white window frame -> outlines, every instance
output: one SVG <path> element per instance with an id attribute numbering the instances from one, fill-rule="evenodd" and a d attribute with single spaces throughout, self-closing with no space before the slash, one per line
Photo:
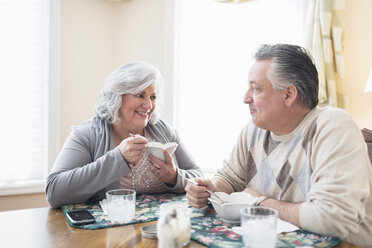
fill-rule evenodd
<path id="1" fill-rule="evenodd" d="M 176 82 L 177 78 L 178 69 L 176 54 L 176 49 L 177 39 L 180 37 L 176 28 L 178 25 L 179 20 L 177 17 L 179 13 L 179 0 L 165 0 L 164 30 L 164 60 L 163 73 L 164 81 L 168 83 L 165 84 L 165 102 L 167 103 L 164 107 L 163 114 L 164 112 L 164 119 L 170 124 L 174 127 L 176 120 L 174 112 L 177 111 L 177 101 L 174 100 L 176 95 L 178 82 Z"/>

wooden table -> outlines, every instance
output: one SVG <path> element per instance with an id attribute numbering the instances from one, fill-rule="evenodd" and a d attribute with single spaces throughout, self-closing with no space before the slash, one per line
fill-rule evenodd
<path id="1" fill-rule="evenodd" d="M 131 247 L 157 247 L 157 240 L 142 238 L 140 228 L 150 223 L 144 223 L 108 228 L 93 230 L 88 230 L 71 227 L 67 222 L 64 215 L 60 209 L 41 208 L 0 212 L 0 247 L 36 247 L 40 248 L 47 247 Z M 187 247 L 194 248 L 205 247 L 192 240 Z M 341 248 L 358 247 L 343 242 L 336 247 Z"/>

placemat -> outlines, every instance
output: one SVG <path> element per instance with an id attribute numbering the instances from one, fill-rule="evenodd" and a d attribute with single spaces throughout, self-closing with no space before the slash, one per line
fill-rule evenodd
<path id="1" fill-rule="evenodd" d="M 110 227 L 133 224 L 136 223 L 149 222 L 158 219 L 158 213 L 160 204 L 168 202 L 175 201 L 187 202 L 184 194 L 179 195 L 175 194 L 171 194 L 153 195 L 141 194 L 136 199 L 136 206 L 135 217 L 132 221 L 122 224 L 114 223 L 109 220 L 108 216 L 104 214 L 99 204 L 99 203 L 91 205 L 81 204 L 66 205 L 61 207 L 66 219 L 71 226 L 84 229 L 90 229 L 90 230 Z M 66 213 L 75 210 L 86 210 L 90 212 L 95 218 L 96 222 L 91 224 L 81 225 L 75 225 L 70 222 L 66 216 Z"/>
<path id="2" fill-rule="evenodd" d="M 205 208 L 201 209 L 191 208 L 192 212 L 190 220 L 191 224 L 191 239 L 206 246 L 212 248 L 233 247 L 243 247 L 242 236 L 232 231 L 231 228 L 237 225 L 226 223 L 219 218 L 211 205 L 209 205 Z M 80 210 L 84 209 L 89 211 L 96 219 L 96 223 L 84 225 L 74 225 L 66 219 L 71 226 L 86 229 L 96 229 L 152 221 L 158 219 L 158 213 L 160 204 L 167 202 L 176 201 L 187 202 L 186 198 L 184 194 L 179 195 L 175 194 L 149 195 L 144 194 L 137 197 L 136 202 L 136 211 L 135 218 L 130 222 L 123 224 L 112 223 L 103 212 L 99 204 L 90 205 L 78 204 L 62 206 L 61 208 L 66 217 L 66 212 L 74 210 Z M 326 248 L 334 246 L 340 243 L 340 239 L 333 237 L 321 235 L 302 230 L 297 231 L 278 235 L 278 239 L 275 248 L 294 247 L 322 247 Z"/>
<path id="3" fill-rule="evenodd" d="M 205 209 L 193 209 L 192 218 L 190 219 L 192 226 L 191 235 L 191 239 L 204 245 L 211 248 L 216 248 L 229 247 L 233 248 L 238 247 L 244 247 L 241 235 L 236 233 L 231 230 L 233 226 L 238 226 L 235 224 L 231 224 L 223 221 L 219 218 L 211 205 L 210 205 Z M 275 247 L 277 248 L 292 247 L 333 247 L 341 242 L 339 238 L 332 237 L 309 232 L 304 230 L 298 230 L 293 232 L 279 234 Z"/>

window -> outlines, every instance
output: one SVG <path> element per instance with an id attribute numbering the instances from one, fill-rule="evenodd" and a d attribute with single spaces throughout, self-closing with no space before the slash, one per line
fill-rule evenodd
<path id="1" fill-rule="evenodd" d="M 175 39 L 175 72 L 174 101 L 175 106 L 174 125 L 200 166 L 208 173 L 213 173 L 222 165 L 222 161 L 228 158 L 240 131 L 250 118 L 248 105 L 243 104 L 243 96 L 248 86 L 247 81 L 249 69 L 253 62 L 252 57 L 261 43 L 282 43 L 301 44 L 303 16 L 302 1 L 294 0 L 274 0 L 244 1 L 238 4 L 228 3 L 222 3 L 218 1 L 181 0 L 176 8 L 175 31 L 177 35 Z"/>
<path id="2" fill-rule="evenodd" d="M 45 179 L 47 173 L 50 154 L 54 154 L 51 150 L 54 146 L 48 133 L 56 131 L 51 124 L 56 122 L 50 119 L 53 115 L 49 115 L 50 111 L 55 110 L 53 105 L 49 104 L 56 100 L 49 97 L 55 88 L 52 74 L 50 74 L 50 19 L 50 9 L 49 0 L 0 0 L 0 28 L 1 32 L 0 51 L 0 111 L 2 118 L 0 125 L 0 195 L 9 194 L 35 192 L 44 191 Z"/>

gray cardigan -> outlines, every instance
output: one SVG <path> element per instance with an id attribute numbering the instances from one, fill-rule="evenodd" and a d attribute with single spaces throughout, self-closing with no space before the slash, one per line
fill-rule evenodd
<path id="1" fill-rule="evenodd" d="M 106 191 L 119 188 L 120 180 L 123 176 L 131 172 L 131 170 L 118 149 L 115 144 L 110 123 L 97 117 L 94 117 L 73 128 L 57 158 L 47 179 L 46 191 L 47 199 L 51 207 L 55 208 L 68 204 L 90 202 L 96 202 L 104 198 Z M 171 142 L 179 143 L 175 153 L 176 163 L 178 165 L 177 174 L 177 184 L 173 187 L 169 187 L 165 184 L 169 191 L 175 193 L 180 193 L 184 192 L 185 182 L 185 178 L 203 177 L 203 174 L 200 168 L 196 164 L 175 130 L 161 120 L 154 124 L 147 124 L 146 130 L 152 138 L 162 143 Z"/>

